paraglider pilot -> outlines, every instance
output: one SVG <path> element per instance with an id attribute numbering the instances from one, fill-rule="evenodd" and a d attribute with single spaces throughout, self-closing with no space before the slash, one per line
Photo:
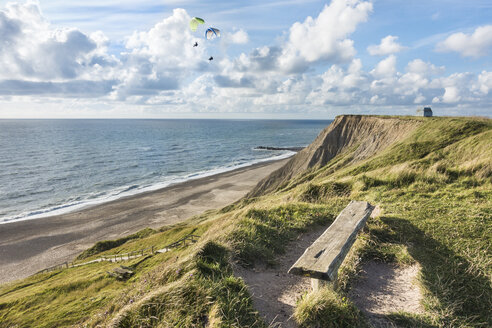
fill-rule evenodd
<path id="1" fill-rule="evenodd" d="M 193 46 L 193 47 L 197 47 L 198 46 L 198 42 L 195 42 Z"/>
<path id="2" fill-rule="evenodd" d="M 212 56 L 207 60 L 212 61 L 213 59 L 213 57 Z"/>

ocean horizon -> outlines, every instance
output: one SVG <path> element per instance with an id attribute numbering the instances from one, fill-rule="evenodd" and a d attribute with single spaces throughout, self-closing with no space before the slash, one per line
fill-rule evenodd
<path id="1" fill-rule="evenodd" d="M 67 213 L 89 206 L 95 205 L 197 179 L 272 160 L 278 160 L 292 156 L 295 152 L 287 150 L 257 150 L 257 146 L 287 148 L 308 146 L 332 120 L 243 120 L 197 119 L 23 119 L 19 120 L 1 119 L 0 124 L 0 224 Z"/>

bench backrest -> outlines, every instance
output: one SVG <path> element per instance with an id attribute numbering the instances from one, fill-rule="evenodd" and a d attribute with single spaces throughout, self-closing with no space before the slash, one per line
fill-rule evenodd
<path id="1" fill-rule="evenodd" d="M 349 205 L 340 213 L 332 224 L 328 228 L 311 246 L 306 249 L 304 253 L 289 270 L 289 273 L 323 280 L 334 281 L 337 275 L 338 269 L 354 242 L 358 232 L 365 224 L 372 212 L 373 208 L 370 204 L 364 201 L 351 201 Z"/>

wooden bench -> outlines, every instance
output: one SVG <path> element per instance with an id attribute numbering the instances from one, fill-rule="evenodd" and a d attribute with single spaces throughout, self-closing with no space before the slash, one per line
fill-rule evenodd
<path id="1" fill-rule="evenodd" d="M 335 283 L 337 278 L 338 269 L 355 241 L 358 231 L 362 228 L 373 211 L 374 207 L 364 201 L 351 201 L 349 205 L 339 214 L 335 220 L 319 238 L 310 246 L 306 249 L 304 253 L 289 270 L 288 272 L 292 274 L 310 277 L 313 289 L 316 290 L 322 286 L 330 282 Z"/>

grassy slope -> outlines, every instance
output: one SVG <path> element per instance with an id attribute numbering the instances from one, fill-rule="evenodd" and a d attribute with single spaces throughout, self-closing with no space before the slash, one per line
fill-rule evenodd
<path id="1" fill-rule="evenodd" d="M 154 245 L 165 245 L 191 232 L 202 236 L 196 245 L 143 259 L 135 259 L 125 264 L 134 268 L 137 274 L 127 281 L 118 281 L 104 273 L 117 265 L 109 263 L 98 263 L 53 273 L 37 275 L 0 288 L 0 326 L 66 326 L 76 324 L 94 326 L 99 324 L 126 327 L 208 326 L 215 327 L 264 327 L 252 305 L 243 282 L 233 276 L 230 262 L 236 260 L 245 265 L 253 265 L 259 261 L 274 265 L 276 255 L 283 252 L 288 241 L 296 235 L 318 224 L 327 226 L 351 199 L 364 199 L 380 206 L 384 213 L 378 218 L 372 219 L 354 247 L 340 274 L 340 290 L 335 294 L 325 292 L 319 295 L 307 295 L 297 308 L 296 316 L 307 327 L 326 318 L 326 308 L 332 314 L 339 311 L 331 320 L 340 320 L 339 325 L 350 325 L 347 318 L 358 319 L 359 315 L 343 297 L 363 260 L 374 259 L 405 264 L 418 262 L 422 268 L 419 280 L 425 295 L 425 314 L 418 316 L 401 313 L 392 315 L 391 319 L 406 326 L 423 326 L 484 327 L 492 324 L 487 311 L 492 308 L 491 265 L 490 247 L 492 236 L 491 214 L 492 210 L 492 124 L 490 120 L 459 118 L 433 118 L 426 120 L 406 139 L 364 162 L 348 165 L 352 149 L 336 157 L 325 166 L 293 180 L 284 190 L 252 200 L 244 200 L 219 211 L 212 211 L 173 228 L 148 235 L 144 234 L 123 243 L 111 243 L 87 253 L 89 259 L 98 257 L 101 251 L 111 254 L 122 253 Z"/>
<path id="2" fill-rule="evenodd" d="M 436 118 L 428 121 L 417 129 L 409 138 L 385 151 L 380 155 L 353 166 L 344 168 L 325 176 L 328 166 L 317 171 L 306 193 L 313 189 L 327 189 L 335 183 L 352 185 L 351 198 L 364 199 L 383 207 L 383 213 L 379 218 L 369 221 L 367 230 L 360 238 L 354 251 L 357 258 L 396 262 L 403 265 L 417 261 L 422 268 L 420 282 L 425 294 L 425 315 L 417 317 L 404 314 L 394 315 L 393 319 L 403 325 L 414 326 L 488 326 L 492 324 L 489 314 L 492 304 L 490 247 L 492 235 L 491 215 L 492 211 L 492 152 L 490 145 L 492 138 L 491 122 L 471 119 L 452 119 Z M 340 277 L 342 285 L 350 284 L 350 277 L 356 269 L 353 262 L 346 263 L 345 274 Z"/>

